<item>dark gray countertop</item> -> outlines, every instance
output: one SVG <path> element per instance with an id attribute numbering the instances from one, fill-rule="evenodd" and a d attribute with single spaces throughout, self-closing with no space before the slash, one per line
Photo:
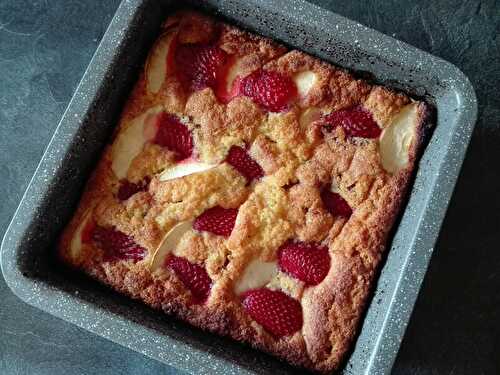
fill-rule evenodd
<path id="1" fill-rule="evenodd" d="M 459 66 L 471 79 L 479 100 L 479 121 L 423 287 L 393 371 L 394 374 L 500 374 L 500 155 L 500 3 L 496 1 L 415 0 L 411 1 L 313 0 L 313 2 L 444 58 Z M 120 0 L 0 0 L 0 197 L 0 237 L 4 231 L 67 104 Z M 176 370 L 98 337 L 28 306 L 15 297 L 0 277 L 0 374 L 130 374 L 178 374 Z"/>

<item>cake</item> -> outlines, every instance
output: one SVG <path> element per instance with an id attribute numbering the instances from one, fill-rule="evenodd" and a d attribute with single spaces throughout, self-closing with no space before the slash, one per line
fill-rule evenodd
<path id="1" fill-rule="evenodd" d="M 87 184 L 76 213 L 61 236 L 58 253 L 62 261 L 118 291 L 202 329 L 240 341 L 274 355 L 294 365 L 325 374 L 338 368 L 354 341 L 392 227 L 402 207 L 422 146 L 429 110 L 427 105 L 402 93 L 358 79 L 353 74 L 296 50 L 290 50 L 272 41 L 192 11 L 181 11 L 167 18 L 121 114 L 116 130 Z"/>

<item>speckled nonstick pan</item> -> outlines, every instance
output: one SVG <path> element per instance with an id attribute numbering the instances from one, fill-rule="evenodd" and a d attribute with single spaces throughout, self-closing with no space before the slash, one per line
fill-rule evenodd
<path id="1" fill-rule="evenodd" d="M 163 19 L 180 2 L 151 0 L 127 0 L 122 2 L 70 103 L 11 222 L 2 244 L 1 265 L 7 283 L 20 298 L 30 304 L 81 327 L 163 362 L 192 373 L 239 373 L 279 374 L 297 371 L 275 359 L 243 345 L 197 330 L 117 294 L 85 277 L 66 273 L 54 258 L 55 240 L 75 209 L 85 182 L 111 133 L 121 109 Z M 390 250 L 383 266 L 357 342 L 343 369 L 345 374 L 381 374 L 390 371 L 412 310 L 458 175 L 476 118 L 476 97 L 468 79 L 453 65 L 368 28 L 300 0 L 210 0 L 182 2 L 182 6 L 191 5 L 225 18 L 231 22 L 357 72 L 370 72 L 373 80 L 424 98 L 436 108 L 437 125 L 423 154 L 407 206 L 394 233 Z"/>

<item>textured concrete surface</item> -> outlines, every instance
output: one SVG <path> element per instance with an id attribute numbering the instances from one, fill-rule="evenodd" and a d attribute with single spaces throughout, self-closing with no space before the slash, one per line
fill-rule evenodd
<path id="1" fill-rule="evenodd" d="M 313 2 L 451 61 L 461 68 L 471 79 L 479 99 L 479 121 L 427 276 L 393 371 L 394 374 L 500 374 L 500 251 L 500 198 L 497 193 L 500 189 L 500 96 L 497 91 L 500 80 L 500 3 L 496 1 L 366 1 L 313 0 Z M 0 0 L 0 182 L 0 236 L 4 231 L 55 127 L 118 4 L 119 0 L 46 0 L 38 1 Z M 179 372 L 63 322 L 24 304 L 13 295 L 0 277 L 0 374 L 119 374 L 123 373 L 158 374 L 175 374 Z"/>

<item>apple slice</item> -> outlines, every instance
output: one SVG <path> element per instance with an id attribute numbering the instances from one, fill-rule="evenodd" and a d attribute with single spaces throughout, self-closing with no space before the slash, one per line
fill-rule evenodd
<path id="1" fill-rule="evenodd" d="M 159 178 L 161 182 L 162 181 L 166 181 L 186 176 L 197 173 L 200 173 L 211 169 L 217 166 L 217 164 L 210 164 L 199 161 L 192 157 L 182 161 L 163 171 Z"/>
<path id="2" fill-rule="evenodd" d="M 410 103 L 401 109 L 397 115 L 393 119 L 391 123 L 383 132 L 380 139 L 380 155 L 383 168 L 390 173 L 395 173 L 407 166 L 409 161 L 409 153 L 412 145 L 415 140 L 418 116 L 418 103 Z"/>
<path id="3" fill-rule="evenodd" d="M 173 52 L 175 45 L 175 40 L 177 33 L 177 29 L 173 29 L 168 31 L 161 35 L 155 43 L 150 54 L 147 59 L 145 67 L 147 88 L 150 93 L 157 93 L 160 89 L 168 73 L 172 66 L 173 58 Z"/>
<path id="4" fill-rule="evenodd" d="M 119 180 L 126 178 L 128 170 L 132 161 L 142 150 L 146 141 L 151 140 L 155 133 L 154 126 L 156 116 L 161 110 L 161 106 L 151 108 L 139 116 L 131 120 L 118 135 L 112 147 L 111 155 L 112 161 L 112 169 Z"/>
<path id="5" fill-rule="evenodd" d="M 82 238 L 88 230 L 87 226 L 92 223 L 90 221 L 92 210 L 88 209 L 84 214 L 81 222 L 74 233 L 70 245 L 70 254 L 72 258 L 77 258 L 81 250 L 82 244 L 86 241 Z M 91 226 L 94 227 L 94 225 Z"/>
<path id="6" fill-rule="evenodd" d="M 219 83 L 216 92 L 218 98 L 222 103 L 227 103 L 240 94 L 239 91 L 239 86 L 241 79 L 252 72 L 253 70 L 258 68 L 258 66 L 253 66 L 251 62 L 246 58 L 238 58 L 234 56 L 231 56 L 228 61 L 225 67 L 225 71 L 222 78 Z"/>
<path id="7" fill-rule="evenodd" d="M 264 262 L 259 259 L 255 259 L 249 263 L 240 279 L 235 283 L 234 290 L 235 294 L 240 295 L 248 290 L 255 289 L 262 287 L 271 281 L 272 278 L 278 273 L 277 261 L 268 262 Z"/>
<path id="8" fill-rule="evenodd" d="M 298 73 L 293 76 L 293 81 L 295 82 L 299 96 L 304 98 L 308 94 L 309 90 L 314 86 L 318 79 L 317 74 L 312 71 L 303 71 Z"/>
<path id="9" fill-rule="evenodd" d="M 174 227 L 169 230 L 154 253 L 151 259 L 150 263 L 150 267 L 151 271 L 155 271 L 163 266 L 167 257 L 171 252 L 175 250 L 179 242 L 186 232 L 192 229 L 193 220 L 178 223 Z"/>

